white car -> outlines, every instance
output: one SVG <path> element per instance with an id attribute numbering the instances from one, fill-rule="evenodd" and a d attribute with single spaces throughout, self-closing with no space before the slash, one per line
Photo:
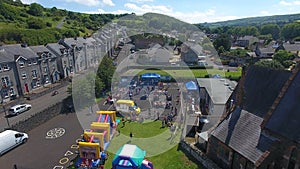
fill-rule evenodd
<path id="1" fill-rule="evenodd" d="M 17 115 L 31 109 L 33 107 L 29 104 L 20 104 L 13 106 L 9 109 L 8 113 L 9 111 L 9 115 Z"/>

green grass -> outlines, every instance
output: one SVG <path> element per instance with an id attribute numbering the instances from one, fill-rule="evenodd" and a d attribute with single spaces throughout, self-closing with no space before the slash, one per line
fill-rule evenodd
<path id="1" fill-rule="evenodd" d="M 123 145 L 127 143 L 134 144 L 138 146 L 142 149 L 146 151 L 146 159 L 150 160 L 153 164 L 155 169 L 166 169 L 170 168 L 175 169 L 202 169 L 203 167 L 198 164 L 194 160 L 188 156 L 182 151 L 178 149 L 178 145 L 179 139 L 181 133 L 178 131 L 175 138 L 170 142 L 170 134 L 168 128 L 161 128 L 161 121 L 147 121 L 143 123 L 133 122 L 124 124 L 126 125 L 122 129 L 122 124 L 119 124 L 118 128 L 120 129 L 121 133 L 120 135 L 116 134 L 112 140 L 108 148 L 109 157 L 105 165 L 105 169 L 111 169 L 112 165 L 112 161 L 114 157 L 114 153 Z M 130 131 L 134 134 L 132 142 L 129 142 L 129 135 Z"/>
<path id="2" fill-rule="evenodd" d="M 226 77 L 229 78 L 229 77 L 233 78 L 237 78 L 241 76 L 241 69 L 239 69 L 236 71 L 227 72 L 227 71 L 216 69 L 193 69 L 175 70 L 150 70 L 132 69 L 134 70 L 130 70 L 124 74 L 135 75 L 140 75 L 146 73 L 157 73 L 161 75 L 162 76 L 171 76 L 175 78 L 203 78 L 207 76 L 208 74 L 213 75 L 218 74 L 222 76 L 222 77 Z"/>
<path id="3" fill-rule="evenodd" d="M 126 122 L 124 127 L 123 128 L 121 122 L 118 127 L 118 128 L 120 131 L 120 133 L 125 134 L 123 135 L 129 136 L 130 132 L 132 132 L 135 138 L 147 138 L 155 136 L 162 133 L 168 129 L 166 128 L 160 128 L 161 126 L 161 121 L 154 121 L 150 122 L 146 122 L 142 123 L 134 122 Z"/>

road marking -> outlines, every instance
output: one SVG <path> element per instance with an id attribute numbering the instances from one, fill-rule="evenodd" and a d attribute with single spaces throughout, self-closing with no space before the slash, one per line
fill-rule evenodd
<path id="1" fill-rule="evenodd" d="M 80 147 L 77 145 L 73 145 L 75 144 L 71 145 L 71 149 L 78 149 Z"/>
<path id="2" fill-rule="evenodd" d="M 81 142 L 83 140 L 81 139 L 77 139 L 76 142 L 77 143 Z"/>
<path id="3" fill-rule="evenodd" d="M 63 128 L 56 128 L 49 130 L 46 134 L 46 139 L 55 139 L 60 137 L 64 135 L 65 133 L 65 129 Z"/>
<path id="4" fill-rule="evenodd" d="M 66 157 L 65 157 L 61 159 L 60 159 L 59 163 L 62 165 L 64 165 L 70 160 Z"/>
<path id="5" fill-rule="evenodd" d="M 68 150 L 64 155 L 65 156 L 69 156 L 74 154 L 74 153 Z"/>
<path id="6" fill-rule="evenodd" d="M 61 166 L 56 166 L 52 169 L 63 169 L 65 167 Z"/>

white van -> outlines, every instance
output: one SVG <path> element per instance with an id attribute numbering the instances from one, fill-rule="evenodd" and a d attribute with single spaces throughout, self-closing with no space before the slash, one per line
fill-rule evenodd
<path id="1" fill-rule="evenodd" d="M 28 138 L 29 138 L 27 134 L 25 133 L 20 132 L 12 130 L 6 130 L 0 133 L 0 156 L 1 156 L 5 153 L 17 146 L 26 142 L 27 142 Z"/>

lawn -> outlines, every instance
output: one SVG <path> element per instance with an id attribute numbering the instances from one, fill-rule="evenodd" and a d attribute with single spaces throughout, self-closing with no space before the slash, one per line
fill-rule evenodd
<path id="1" fill-rule="evenodd" d="M 118 127 L 119 128 L 121 135 L 116 134 L 112 140 L 108 148 L 109 157 L 105 165 L 105 169 L 111 169 L 112 161 L 114 157 L 114 153 L 123 145 L 127 143 L 134 144 L 138 146 L 142 149 L 146 151 L 146 158 L 152 162 L 155 169 L 165 169 L 169 168 L 176 169 L 198 169 L 204 168 L 196 163 L 193 159 L 188 157 L 184 152 L 178 149 L 178 144 L 181 132 L 178 130 L 176 135 L 174 139 L 170 139 L 170 133 L 168 128 L 161 128 L 161 121 L 147 121 L 143 123 L 133 122 L 129 123 L 128 121 L 123 128 L 121 123 Z M 131 131 L 133 134 L 133 138 L 132 142 L 129 142 L 129 134 Z"/>
<path id="2" fill-rule="evenodd" d="M 192 69 L 174 70 L 148 70 L 136 69 L 132 69 L 134 70 L 130 70 L 123 74 L 134 75 L 140 75 L 146 73 L 156 73 L 161 75 L 162 76 L 171 76 L 175 78 L 204 78 L 208 75 L 212 75 L 219 74 L 221 77 L 232 78 L 236 79 L 241 76 L 241 71 L 239 68 L 238 71 L 232 71 L 228 72 L 223 70 L 215 69 Z"/>

